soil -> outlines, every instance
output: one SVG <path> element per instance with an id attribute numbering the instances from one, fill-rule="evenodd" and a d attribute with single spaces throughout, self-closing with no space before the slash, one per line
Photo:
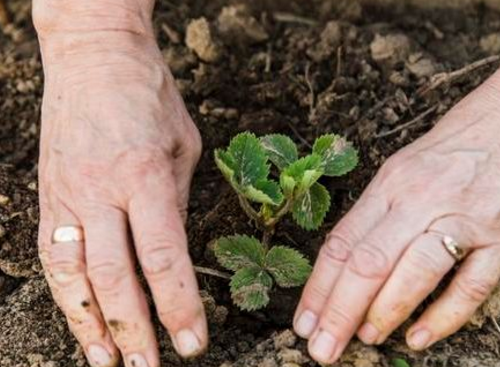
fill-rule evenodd
<path id="1" fill-rule="evenodd" d="M 352 205 L 385 159 L 429 130 L 447 110 L 487 78 L 499 64 L 494 59 L 436 87 L 428 88 L 433 75 L 460 69 L 500 51 L 500 14 L 480 5 L 452 9 L 426 10 L 405 6 L 376 6 L 367 2 L 323 0 L 299 1 L 166 0 L 158 2 L 154 24 L 161 47 L 204 139 L 205 152 L 194 179 L 188 228 L 192 256 L 196 265 L 217 268 L 210 246 L 212 240 L 222 235 L 256 233 L 238 206 L 237 200 L 215 167 L 212 156 L 213 149 L 227 144 L 231 136 L 245 129 L 260 134 L 275 132 L 290 134 L 305 151 L 317 135 L 331 131 L 346 135 L 361 149 L 362 164 L 348 177 L 324 181 L 333 195 L 333 206 L 323 227 L 317 232 L 304 232 L 285 220 L 273 240 L 298 248 L 314 260 L 325 234 Z M 53 302 L 38 263 L 36 244 L 38 213 L 36 176 L 40 109 L 43 79 L 39 52 L 30 19 L 30 2 L 26 0 L 8 0 L 12 23 L 0 27 L 0 367 L 86 367 L 82 351 L 66 328 L 64 318 Z M 232 306 L 226 281 L 201 275 L 199 279 L 210 319 L 211 347 L 204 357 L 190 361 L 181 361 L 175 354 L 165 333 L 157 321 L 163 366 L 248 366 L 271 367 L 316 366 L 307 356 L 304 342 L 297 339 L 288 328 L 300 290 L 276 291 L 268 308 L 260 312 L 242 313 Z M 403 358 L 413 366 L 500 366 L 499 333 L 491 319 L 498 315 L 499 302 L 491 302 L 473 324 L 425 353 L 413 353 L 404 344 L 404 326 L 383 346 L 374 349 L 354 341 L 339 366 L 352 367 L 390 366 L 394 357 Z"/>

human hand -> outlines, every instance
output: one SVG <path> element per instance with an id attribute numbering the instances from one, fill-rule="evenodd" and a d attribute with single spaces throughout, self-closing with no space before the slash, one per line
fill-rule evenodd
<path id="1" fill-rule="evenodd" d="M 71 32 L 52 32 L 53 28 L 44 21 L 38 21 L 46 81 L 42 114 L 42 130 L 39 169 L 41 219 L 39 237 L 40 255 L 54 298 L 65 314 L 70 328 L 82 346 L 91 364 L 99 367 L 117 365 L 120 352 L 127 367 L 159 367 L 159 353 L 146 299 L 135 272 L 135 256 L 151 290 L 160 320 L 168 330 L 179 353 L 186 358 L 200 353 L 207 346 L 207 327 L 203 308 L 188 251 L 184 224 L 192 175 L 201 152 L 200 136 L 183 103 L 149 28 L 138 25 L 133 32 L 112 29 Z M 51 243 L 52 232 L 59 226 L 82 226 L 86 240 L 76 243 Z M 86 23 L 74 21 L 79 26 Z"/>
<path id="2" fill-rule="evenodd" d="M 483 303 L 500 279 L 500 145 L 498 141 L 500 130 L 500 73 L 497 74 L 453 108 L 431 132 L 396 154 L 387 161 L 350 212 L 342 219 L 329 235 L 319 254 L 313 273 L 305 288 L 295 316 L 294 325 L 296 332 L 309 340 L 309 352 L 314 359 L 323 363 L 332 363 L 338 359 L 355 333 L 366 344 L 380 344 L 400 325 L 406 320 L 457 263 L 442 243 L 444 236 L 449 236 L 469 252 L 450 284 L 437 300 L 433 302 L 407 332 L 407 343 L 413 349 L 422 350 L 455 332 L 468 321 L 478 307 Z"/>

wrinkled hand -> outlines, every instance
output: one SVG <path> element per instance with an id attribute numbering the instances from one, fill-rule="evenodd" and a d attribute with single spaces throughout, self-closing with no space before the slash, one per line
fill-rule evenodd
<path id="1" fill-rule="evenodd" d="M 499 281 L 500 275 L 500 126 L 500 74 L 496 74 L 481 87 L 461 102 L 429 133 L 388 160 L 354 207 L 331 232 L 321 250 L 312 275 L 305 289 L 294 320 L 295 329 L 299 335 L 309 339 L 309 351 L 313 358 L 324 363 L 331 363 L 338 359 L 355 333 L 367 344 L 380 344 L 400 325 L 406 320 L 455 265 L 455 261 L 442 244 L 443 235 L 449 235 L 470 252 L 447 288 L 410 328 L 407 333 L 407 342 L 412 349 L 421 350 L 457 331 L 473 314 Z"/>
<path id="2" fill-rule="evenodd" d="M 135 273 L 136 257 L 153 295 L 159 318 L 172 336 L 177 352 L 186 357 L 200 353 L 207 345 L 206 321 L 187 247 L 184 225 L 191 178 L 201 151 L 200 136 L 185 107 L 153 38 L 139 34 L 119 31 L 72 35 L 73 39 L 68 41 L 62 35 L 54 42 L 42 43 L 46 81 L 42 115 L 41 151 L 39 169 L 41 217 L 39 242 L 41 258 L 55 299 L 67 317 L 70 328 L 83 347 L 92 366 L 115 366 L 121 353 L 127 366 L 144 367 L 159 367 L 158 349 L 144 292 Z M 54 229 L 66 225 L 83 226 L 85 234 L 85 243 L 51 244 L 51 236 Z"/>

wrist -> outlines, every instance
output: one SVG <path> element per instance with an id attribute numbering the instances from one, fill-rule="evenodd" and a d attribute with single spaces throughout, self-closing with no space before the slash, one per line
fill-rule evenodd
<path id="1" fill-rule="evenodd" d="M 120 38 L 124 40 L 127 33 L 131 39 L 138 38 L 154 38 L 152 23 L 152 11 L 154 4 L 154 0 L 116 0 L 104 2 L 100 0 L 67 0 L 63 1 L 51 0 L 33 0 L 33 21 L 36 28 L 42 49 L 55 46 L 61 49 L 68 48 L 72 50 L 76 48 L 81 44 L 86 44 L 87 34 L 94 42 L 109 36 L 113 39 Z"/>

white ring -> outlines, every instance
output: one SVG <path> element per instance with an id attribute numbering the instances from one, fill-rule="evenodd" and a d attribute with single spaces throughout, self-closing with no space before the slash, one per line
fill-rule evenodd
<path id="1" fill-rule="evenodd" d="M 78 226 L 60 226 L 55 229 L 52 235 L 52 244 L 60 243 L 79 242 L 84 242 L 84 231 L 82 227 Z"/>

